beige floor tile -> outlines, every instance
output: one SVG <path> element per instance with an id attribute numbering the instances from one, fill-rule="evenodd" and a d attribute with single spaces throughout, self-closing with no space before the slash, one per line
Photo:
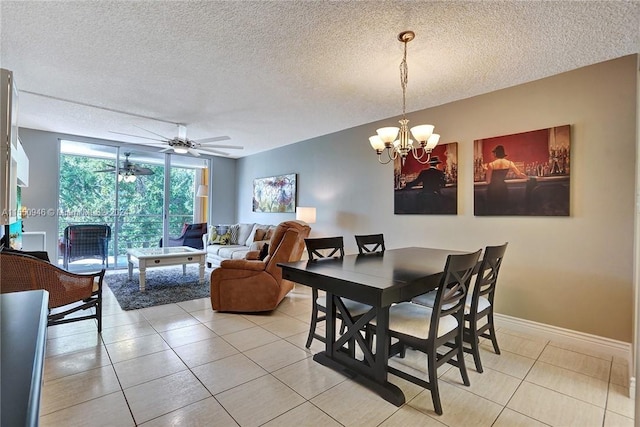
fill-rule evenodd
<path id="1" fill-rule="evenodd" d="M 155 329 L 145 320 L 145 321 L 133 324 L 129 324 L 103 329 L 102 334 L 102 339 L 105 344 L 110 344 L 118 341 L 122 341 L 157 333 Z"/>
<path id="2" fill-rule="evenodd" d="M 148 320 L 151 320 L 186 313 L 186 311 L 176 304 L 168 304 L 164 305 L 161 305 L 144 308 L 139 310 L 142 315 Z"/>
<path id="3" fill-rule="evenodd" d="M 603 381 L 609 381 L 611 362 L 595 357 L 582 354 L 552 346 L 548 346 L 540 356 L 539 360 L 543 362 L 597 378 Z"/>
<path id="4" fill-rule="evenodd" d="M 49 357 L 97 348 L 102 346 L 102 342 L 96 328 L 94 331 L 70 335 L 49 339 L 46 343 L 45 356 Z"/>
<path id="5" fill-rule="evenodd" d="M 568 395 L 600 407 L 604 408 L 607 400 L 608 383 L 599 379 L 542 362 L 536 362 L 532 369 L 526 377 L 525 381 Z"/>
<path id="6" fill-rule="evenodd" d="M 508 351 L 526 357 L 536 359 L 540 355 L 547 344 L 548 341 L 533 337 L 528 337 L 525 335 L 514 335 L 502 332 L 496 332 L 498 343 L 501 351 Z M 486 348 L 490 348 L 493 352 L 493 347 L 490 341 L 486 340 L 480 345 Z"/>
<path id="7" fill-rule="evenodd" d="M 524 381 L 506 407 L 544 423 L 555 426 L 602 426 L 604 415 L 604 409 L 566 395 Z"/>
<path id="8" fill-rule="evenodd" d="M 603 427 L 634 427 L 634 418 L 629 418 L 611 411 L 605 411 L 605 418 L 604 422 Z"/>
<path id="9" fill-rule="evenodd" d="M 40 417 L 40 425 L 43 427 L 57 427 L 61 426 L 70 427 L 83 427 L 90 425 L 93 427 L 106 427 L 115 426 L 122 427 L 135 426 L 134 422 L 122 392 L 118 391 L 113 393 L 84 402 Z"/>
<path id="10" fill-rule="evenodd" d="M 628 387 L 630 382 L 628 365 L 625 361 L 624 363 L 613 363 L 611 367 L 611 373 L 610 382 L 617 385 Z"/>
<path id="11" fill-rule="evenodd" d="M 382 423 L 378 427 L 402 427 L 413 426 L 436 427 L 442 427 L 446 425 L 429 416 L 407 405 L 405 405 L 394 413 Z"/>
<path id="12" fill-rule="evenodd" d="M 267 371 L 272 372 L 279 369 L 309 357 L 309 353 L 302 350 L 290 343 L 284 340 L 279 340 L 244 352 L 244 354 Z"/>
<path id="13" fill-rule="evenodd" d="M 309 324 L 293 318 L 287 316 L 287 318 L 279 319 L 269 323 L 262 325 L 263 328 L 282 338 L 286 338 L 293 335 L 304 332 L 309 330 Z"/>
<path id="14" fill-rule="evenodd" d="M 172 350 L 166 350 L 160 352 L 147 355 L 117 363 L 113 365 L 123 389 L 129 388 L 133 386 L 173 374 L 187 369 L 187 367 Z"/>
<path id="15" fill-rule="evenodd" d="M 204 309 L 190 312 L 190 314 L 201 322 L 204 323 L 225 318 L 231 318 L 235 316 L 235 315 L 231 313 L 227 313 L 219 312 L 213 310 L 209 307 Z"/>
<path id="16" fill-rule="evenodd" d="M 138 310 L 132 310 L 110 315 L 103 315 L 103 329 L 108 328 L 130 324 L 138 323 L 146 320 Z"/>
<path id="17" fill-rule="evenodd" d="M 291 317 L 284 313 L 278 310 L 266 312 L 248 313 L 240 315 L 246 319 L 257 325 L 261 326 L 278 320 L 285 319 L 291 319 Z"/>
<path id="18" fill-rule="evenodd" d="M 503 407 L 482 397 L 478 396 L 463 388 L 454 386 L 444 381 L 439 382 L 440 395 L 443 411 L 443 415 L 437 415 L 434 410 L 431 393 L 429 390 L 425 390 L 412 400 L 408 402 L 409 406 L 433 417 L 437 420 L 449 426 L 468 426 L 472 425 L 483 426 L 490 426 L 497 418 Z"/>
<path id="19" fill-rule="evenodd" d="M 212 396 L 181 408 L 142 424 L 140 426 L 147 427 L 180 426 L 204 426 L 227 427 L 237 427 L 238 425 L 226 411 Z"/>
<path id="20" fill-rule="evenodd" d="M 214 338 L 218 336 L 211 330 L 202 324 L 198 323 L 193 325 L 175 329 L 168 330 L 160 333 L 163 339 L 172 347 L 176 347 L 200 341 Z"/>
<path id="21" fill-rule="evenodd" d="M 303 315 L 310 315 L 311 311 L 311 293 L 302 295 L 298 294 L 293 297 L 285 298 L 278 307 L 276 310 L 292 317 L 297 317 Z M 306 317 L 307 321 L 308 321 L 310 317 Z M 291 292 L 288 296 L 292 295 Z"/>
<path id="22" fill-rule="evenodd" d="M 119 341 L 106 345 L 107 350 L 111 359 L 112 363 L 116 363 L 169 349 L 169 345 L 164 341 L 160 335 L 156 334 L 147 335 L 123 341 Z"/>
<path id="23" fill-rule="evenodd" d="M 532 367 L 536 360 L 515 354 L 508 351 L 502 351 L 499 356 L 491 351 L 481 350 L 481 358 L 483 367 L 495 370 L 515 377 L 519 379 L 524 379 L 524 378 Z M 475 368 L 473 364 L 469 363 L 469 370 L 474 370 Z"/>
<path id="24" fill-rule="evenodd" d="M 265 427 L 314 427 L 318 426 L 327 427 L 340 427 L 341 425 L 309 402 L 306 402 L 301 405 L 294 408 L 288 411 L 274 419 L 261 426 Z"/>
<path id="25" fill-rule="evenodd" d="M 315 339 L 313 340 L 309 349 L 305 347 L 308 336 L 308 329 L 304 332 L 286 338 L 287 341 L 293 344 L 297 347 L 311 354 L 315 354 L 321 352 L 325 350 L 325 344 L 322 342 Z"/>
<path id="26" fill-rule="evenodd" d="M 239 315 L 231 317 L 227 317 L 215 320 L 210 322 L 204 323 L 204 325 L 214 331 L 217 335 L 221 336 L 232 333 L 236 332 L 256 326 L 256 324 L 250 321 Z"/>
<path id="27" fill-rule="evenodd" d="M 303 360 L 271 373 L 277 378 L 308 400 L 325 391 L 346 380 L 346 377 L 335 371 L 316 362 L 311 358 L 307 358 Z"/>
<path id="28" fill-rule="evenodd" d="M 259 326 L 255 326 L 241 331 L 225 335 L 223 339 L 240 351 L 246 351 L 281 339 L 276 335 Z"/>
<path id="29" fill-rule="evenodd" d="M 220 337 L 210 339 L 196 342 L 177 347 L 173 349 L 186 365 L 190 367 L 194 367 L 218 360 L 238 353 L 238 350 L 229 344 Z"/>
<path id="30" fill-rule="evenodd" d="M 199 299 L 191 300 L 177 303 L 178 306 L 184 310 L 189 313 L 197 311 L 203 311 L 201 310 L 211 309 L 211 302 L 210 298 L 201 298 Z M 205 271 L 205 277 L 208 275 Z"/>
<path id="31" fill-rule="evenodd" d="M 99 368 L 60 378 L 44 384 L 42 388 L 42 394 L 40 410 L 40 416 L 45 415 L 84 402 L 109 394 L 120 391 L 120 386 L 112 365 Z"/>
<path id="32" fill-rule="evenodd" d="M 217 394 L 257 378 L 268 374 L 265 370 L 242 354 L 238 354 L 193 368 L 192 371 L 197 377 L 213 395 Z"/>
<path id="33" fill-rule="evenodd" d="M 215 396 L 218 401 L 241 426 L 246 427 L 259 426 L 283 414 L 293 408 L 304 403 L 304 399 L 288 387 L 270 375 L 266 375 Z"/>
<path id="34" fill-rule="evenodd" d="M 609 354 L 603 354 L 602 352 L 596 351 L 591 347 L 576 345 L 569 343 L 565 343 L 553 341 L 549 341 L 549 345 L 562 349 L 569 350 L 578 353 L 599 358 L 611 362 L 613 358 L 613 356 Z"/>
<path id="35" fill-rule="evenodd" d="M 440 378 L 451 384 L 501 405 L 506 405 L 509 400 L 513 395 L 520 384 L 521 380 L 503 373 L 487 368 L 483 373 L 479 373 L 474 370 L 467 370 L 471 385 L 467 387 L 463 385 L 458 369 L 451 369 Z"/>
<path id="36" fill-rule="evenodd" d="M 124 391 L 125 395 L 137 424 L 143 423 L 209 397 L 210 393 L 206 389 L 190 371 L 183 371 L 135 386 Z"/>
<path id="37" fill-rule="evenodd" d="M 108 354 L 103 345 L 99 345 L 89 349 L 67 354 L 63 354 L 47 358 L 44 364 L 43 378 L 45 382 L 97 368 L 111 364 Z"/>
<path id="38" fill-rule="evenodd" d="M 48 340 L 67 336 L 85 333 L 97 333 L 97 324 L 96 320 L 92 319 L 90 320 L 86 320 L 51 326 L 47 328 L 47 338 Z M 103 317 L 103 328 L 104 326 L 104 315 Z M 84 316 L 87 313 L 83 313 Z"/>
<path id="39" fill-rule="evenodd" d="M 544 427 L 548 425 L 541 422 L 509 409 L 505 408 L 501 413 L 496 421 L 491 427 Z"/>
<path id="40" fill-rule="evenodd" d="M 170 316 L 155 318 L 148 320 L 154 329 L 159 332 L 163 332 L 169 330 L 181 328 L 198 324 L 201 323 L 195 318 L 188 313 L 181 313 Z"/>
<path id="41" fill-rule="evenodd" d="M 606 409 L 629 418 L 634 418 L 634 399 L 629 396 L 629 391 L 628 387 L 620 386 L 610 383 Z"/>
<path id="42" fill-rule="evenodd" d="M 392 415 L 398 408 L 394 405 L 382 399 L 379 395 L 365 387 L 360 385 L 353 381 L 345 381 L 309 400 L 312 403 L 340 423 L 346 426 L 376 426 Z"/>

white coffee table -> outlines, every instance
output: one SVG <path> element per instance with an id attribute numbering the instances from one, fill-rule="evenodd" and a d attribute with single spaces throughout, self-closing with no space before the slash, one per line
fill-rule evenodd
<path id="1" fill-rule="evenodd" d="M 146 268 L 183 264 L 183 275 L 186 274 L 186 264 L 199 263 L 199 284 L 204 283 L 204 274 L 206 251 L 196 249 L 189 247 L 182 246 L 180 247 L 148 248 L 137 248 L 127 249 L 128 271 L 129 280 L 131 280 L 133 271 L 134 264 L 137 264 L 139 271 L 139 287 L 141 292 L 145 291 Z"/>

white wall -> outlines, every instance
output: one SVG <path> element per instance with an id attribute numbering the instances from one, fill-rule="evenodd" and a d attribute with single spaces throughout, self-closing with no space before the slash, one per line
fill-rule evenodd
<path id="1" fill-rule="evenodd" d="M 312 226 L 312 236 L 344 235 L 347 252 L 356 252 L 353 234 L 383 232 L 388 248 L 414 245 L 473 250 L 484 246 L 509 242 L 496 300 L 496 310 L 503 314 L 627 342 L 632 341 L 634 211 L 638 69 L 637 56 L 632 55 L 518 86 L 410 114 L 411 123 L 433 123 L 442 136 L 441 142 L 458 142 L 459 179 L 458 216 L 393 215 L 393 165 L 379 165 L 367 141 L 377 127 L 394 123 L 396 118 L 338 132 L 238 160 L 238 188 L 237 209 L 239 222 L 275 223 L 294 218 L 294 214 L 258 214 L 251 211 L 253 178 L 294 172 L 298 174 L 298 206 L 317 206 L 317 223 Z M 551 127 L 570 123 L 572 132 L 571 165 L 571 217 L 473 217 L 473 140 Z"/>

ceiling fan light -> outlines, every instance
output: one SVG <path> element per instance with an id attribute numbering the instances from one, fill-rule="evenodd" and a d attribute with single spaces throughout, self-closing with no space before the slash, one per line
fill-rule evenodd
<path id="1" fill-rule="evenodd" d="M 185 154 L 189 152 L 188 151 L 187 148 L 181 147 L 174 147 L 173 149 L 175 153 L 181 154 Z"/>

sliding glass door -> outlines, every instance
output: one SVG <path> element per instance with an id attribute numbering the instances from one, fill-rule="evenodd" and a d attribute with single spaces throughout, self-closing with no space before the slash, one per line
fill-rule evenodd
<path id="1" fill-rule="evenodd" d="M 197 187 L 206 182 L 209 161 L 199 158 L 147 151 L 61 140 L 60 161 L 60 182 L 58 223 L 60 241 L 58 262 L 63 265 L 64 249 L 64 231 L 67 226 L 78 224 L 108 224 L 111 230 L 108 246 L 108 267 L 126 267 L 126 253 L 128 248 L 149 247 L 158 247 L 162 238 L 179 237 L 185 223 L 206 222 L 202 199 L 195 196 Z M 88 254 L 87 260 L 73 260 L 69 265 L 69 270 L 95 269 L 103 261 Z"/>

